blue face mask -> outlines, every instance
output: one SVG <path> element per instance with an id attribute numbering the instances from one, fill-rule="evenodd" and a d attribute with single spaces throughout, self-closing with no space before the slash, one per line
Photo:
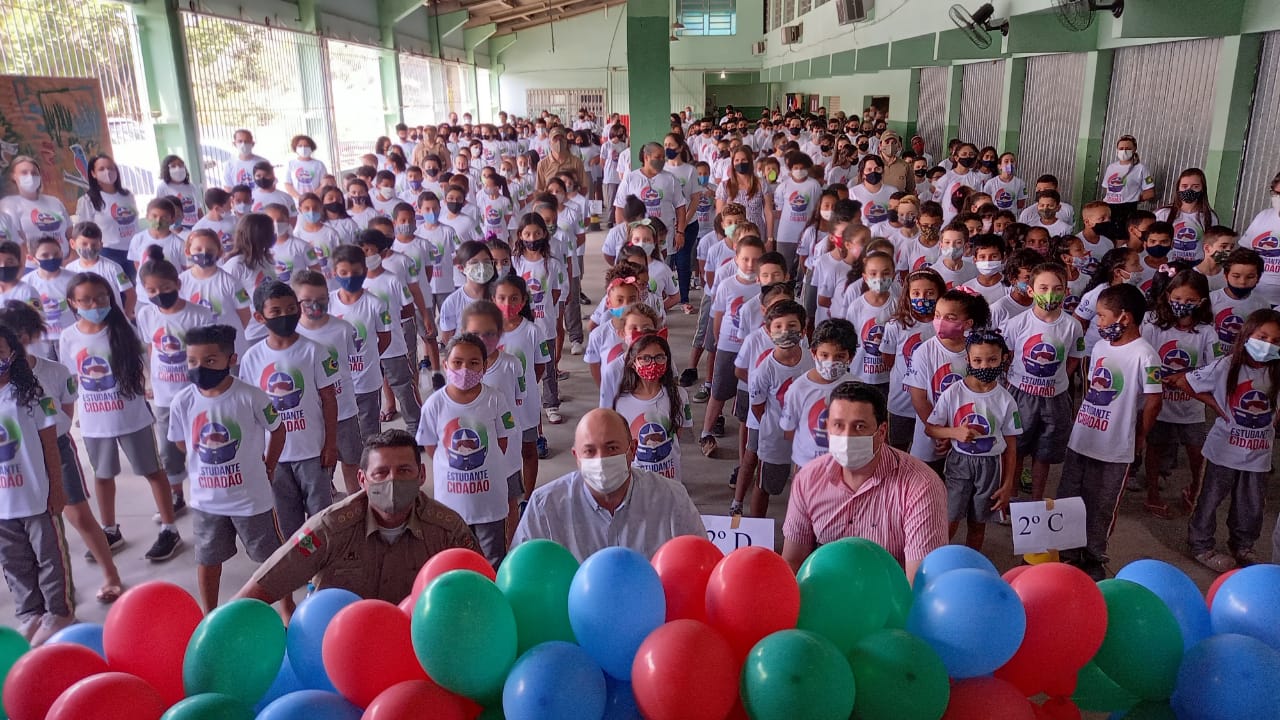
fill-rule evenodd
<path id="1" fill-rule="evenodd" d="M 421 217 L 421 224 L 432 225 L 436 224 L 437 220 L 437 213 L 433 212 L 425 212 Z"/>
<path id="2" fill-rule="evenodd" d="M 323 216 L 321 212 L 317 211 L 303 211 L 300 215 L 305 222 L 312 224 L 318 224 L 322 222 Z"/>
<path id="3" fill-rule="evenodd" d="M 38 260 L 38 264 L 41 270 L 51 273 L 55 273 L 59 271 L 62 266 L 62 258 L 46 258 Z"/>
<path id="4" fill-rule="evenodd" d="M 110 312 L 110 306 L 103 308 L 97 308 L 81 309 L 77 311 L 80 317 L 94 324 L 100 324 L 104 323 Z"/>
<path id="5" fill-rule="evenodd" d="M 618 308 L 610 308 L 609 313 L 612 317 L 616 319 L 620 319 L 623 315 L 626 308 L 624 307 L 620 307 Z"/>
<path id="6" fill-rule="evenodd" d="M 709 182 L 709 176 L 699 176 L 697 180 L 699 186 L 706 186 Z"/>
<path id="7" fill-rule="evenodd" d="M 366 278 L 364 274 L 335 278 L 340 288 L 348 292 L 359 292 L 362 288 Z"/>

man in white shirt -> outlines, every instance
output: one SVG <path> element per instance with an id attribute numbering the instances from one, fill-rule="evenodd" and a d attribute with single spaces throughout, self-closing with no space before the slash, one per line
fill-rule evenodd
<path id="1" fill-rule="evenodd" d="M 670 479 L 655 473 L 631 467 L 637 448 L 624 417 L 612 409 L 598 408 L 587 413 L 577 425 L 573 450 L 579 469 L 538 488 L 532 495 L 512 541 L 512 547 L 530 539 L 545 538 L 564 545 L 580 562 L 602 548 L 616 545 L 628 547 L 650 558 L 667 540 L 680 535 L 706 535 L 701 517 L 679 478 Z"/>
<path id="2" fill-rule="evenodd" d="M 640 152 L 642 167 L 628 173 L 622 180 L 614 201 L 616 224 L 625 222 L 622 209 L 628 196 L 633 195 L 645 202 L 648 217 L 659 217 L 668 228 L 668 241 L 682 245 L 688 199 L 675 176 L 665 172 L 665 149 L 657 143 L 646 143 Z"/>
<path id="3" fill-rule="evenodd" d="M 228 163 L 224 171 L 223 186 L 229 192 L 235 185 L 254 185 L 254 166 L 260 162 L 268 162 L 266 159 L 252 152 L 255 144 L 252 132 L 246 129 L 237 129 L 234 134 L 234 144 L 238 151 L 238 155 Z"/>

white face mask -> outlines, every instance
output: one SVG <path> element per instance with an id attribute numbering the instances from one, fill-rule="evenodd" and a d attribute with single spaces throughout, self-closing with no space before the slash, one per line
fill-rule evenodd
<path id="1" fill-rule="evenodd" d="M 808 171 L 802 168 L 792 169 L 791 174 L 792 178 L 797 182 L 802 182 L 807 179 L 808 175 Z"/>
<path id="2" fill-rule="evenodd" d="M 1127 162 L 1132 159 L 1134 152 L 1133 150 L 1121 149 L 1116 150 L 1116 155 L 1119 160 L 1123 162 Z"/>
<path id="3" fill-rule="evenodd" d="M 276 236 L 288 236 L 291 232 L 291 226 L 286 222 L 279 222 L 275 224 Z"/>
<path id="4" fill-rule="evenodd" d="M 380 197 L 384 200 L 388 200 L 392 198 L 394 194 L 394 188 L 386 186 L 380 186 L 377 190 Z"/>
<path id="5" fill-rule="evenodd" d="M 820 216 L 822 220 L 826 221 L 830 221 L 833 215 L 833 211 L 825 209 L 819 211 Z"/>
<path id="6" fill-rule="evenodd" d="M 95 177 L 101 185 L 114 185 L 118 176 L 114 170 L 107 169 L 96 172 Z"/>
<path id="7" fill-rule="evenodd" d="M 308 146 L 304 145 L 297 148 L 297 153 L 300 157 L 305 159 L 310 158 L 314 150 Z"/>
<path id="8" fill-rule="evenodd" d="M 365 256 L 366 270 L 371 271 L 380 269 L 382 259 L 380 255 Z"/>
<path id="9" fill-rule="evenodd" d="M 874 440 L 873 436 L 852 436 L 828 435 L 829 453 L 844 469 L 855 470 L 866 466 L 874 459 L 875 453 Z"/>
<path id="10" fill-rule="evenodd" d="M 36 192 L 40 189 L 42 180 L 40 175 L 19 175 L 17 178 L 17 184 L 21 192 L 26 193 L 32 193 Z"/>
<path id="11" fill-rule="evenodd" d="M 821 378 L 829 382 L 833 382 L 848 373 L 850 367 L 850 363 L 846 361 L 836 360 L 815 360 L 816 369 Z"/>
<path id="12" fill-rule="evenodd" d="M 620 488 L 630 478 L 630 466 L 626 454 L 592 458 L 583 458 L 579 460 L 579 470 L 587 486 L 599 493 L 608 494 Z"/>
<path id="13" fill-rule="evenodd" d="M 975 262 L 976 268 L 981 275 L 991 275 L 999 272 L 1002 266 L 1002 262 L 993 260 L 983 260 Z"/>
<path id="14" fill-rule="evenodd" d="M 247 155 L 251 154 L 254 147 L 254 142 L 242 142 L 236 144 L 237 149 L 239 150 L 242 155 Z"/>
<path id="15" fill-rule="evenodd" d="M 185 181 L 187 177 L 187 172 L 185 167 L 171 167 L 169 173 L 172 180 L 180 183 Z"/>
<path id="16" fill-rule="evenodd" d="M 867 288 L 873 292 L 880 293 L 888 292 L 891 288 L 892 282 L 892 278 L 868 278 L 864 281 Z"/>

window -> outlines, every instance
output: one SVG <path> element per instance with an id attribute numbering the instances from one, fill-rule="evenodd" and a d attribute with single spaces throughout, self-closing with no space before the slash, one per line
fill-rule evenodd
<path id="1" fill-rule="evenodd" d="M 769 4 L 770 8 L 770 21 L 767 29 L 771 31 L 781 26 L 783 22 L 782 17 L 783 7 L 783 3 L 790 0 L 770 0 Z"/>
<path id="2" fill-rule="evenodd" d="M 676 0 L 676 17 L 685 27 L 680 33 L 684 36 L 730 36 L 736 34 L 736 0 Z"/>

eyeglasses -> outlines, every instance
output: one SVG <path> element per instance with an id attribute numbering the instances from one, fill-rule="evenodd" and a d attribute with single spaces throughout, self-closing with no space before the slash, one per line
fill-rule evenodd
<path id="1" fill-rule="evenodd" d="M 638 355 L 636 358 L 637 365 L 646 365 L 664 364 L 668 361 L 668 357 L 664 354 L 660 354 L 658 355 Z"/>

